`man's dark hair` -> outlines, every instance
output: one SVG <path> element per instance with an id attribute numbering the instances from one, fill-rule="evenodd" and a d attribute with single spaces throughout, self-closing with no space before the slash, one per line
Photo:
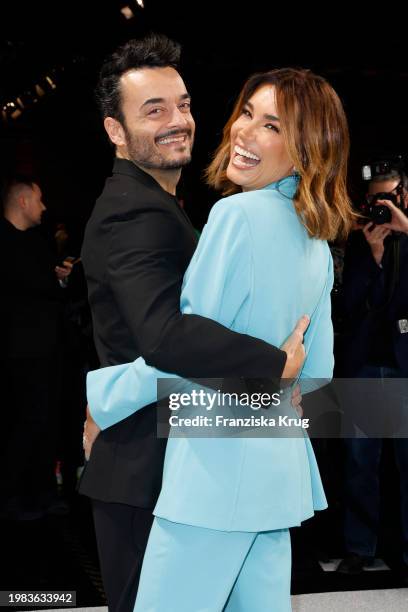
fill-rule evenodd
<path id="1" fill-rule="evenodd" d="M 143 38 L 131 40 L 119 48 L 110 56 L 105 61 L 101 69 L 97 86 L 95 92 L 97 102 L 103 118 L 110 116 L 124 124 L 124 118 L 121 106 L 120 77 L 131 69 L 172 67 L 178 70 L 179 66 L 181 48 L 179 44 L 173 41 L 164 35 L 152 33 Z"/>

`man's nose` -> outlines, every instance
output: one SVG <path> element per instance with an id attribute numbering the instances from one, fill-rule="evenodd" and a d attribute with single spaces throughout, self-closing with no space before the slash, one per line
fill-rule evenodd
<path id="1" fill-rule="evenodd" d="M 180 126 L 186 127 L 189 123 L 188 119 L 189 115 L 184 112 L 183 112 L 177 107 L 176 107 L 173 112 L 171 119 L 171 125 Z"/>

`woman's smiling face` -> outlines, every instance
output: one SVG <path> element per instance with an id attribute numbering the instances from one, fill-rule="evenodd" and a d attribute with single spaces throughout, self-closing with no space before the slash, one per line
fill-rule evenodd
<path id="1" fill-rule="evenodd" d="M 227 170 L 227 177 L 235 184 L 241 186 L 244 191 L 260 189 L 289 175 L 293 172 L 293 163 L 288 154 L 281 134 L 280 123 L 276 106 L 275 86 L 267 84 L 259 87 L 243 107 L 240 117 L 232 124 L 230 137 L 231 143 L 230 158 Z"/>

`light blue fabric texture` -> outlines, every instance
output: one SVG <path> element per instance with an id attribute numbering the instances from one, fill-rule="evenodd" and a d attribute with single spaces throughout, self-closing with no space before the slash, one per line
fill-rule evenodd
<path id="1" fill-rule="evenodd" d="M 153 524 L 143 564 L 140 582 L 134 612 L 141 612 L 243 612 L 291 612 L 290 588 L 291 568 L 291 554 L 290 535 L 288 530 L 279 530 L 265 533 L 229 532 L 192 527 L 156 518 Z"/>
<path id="2" fill-rule="evenodd" d="M 330 297 L 333 281 L 332 259 L 327 242 L 310 238 L 296 213 L 292 199 L 297 187 L 297 177 L 289 177 L 259 190 L 237 194 L 220 200 L 212 210 L 184 279 L 180 310 L 209 317 L 236 331 L 260 338 L 276 346 L 281 346 L 303 314 L 311 315 L 311 323 L 305 335 L 306 360 L 300 377 L 302 383 L 316 379 L 331 380 L 333 369 L 333 338 Z M 232 439 L 170 438 L 167 447 L 162 490 L 154 514 L 171 521 L 213 529 L 229 531 L 269 531 L 297 525 L 327 505 L 312 447 L 306 435 L 300 438 L 236 438 Z M 157 378 L 173 378 L 173 374 L 160 372 L 150 367 L 141 358 L 132 363 L 100 369 L 88 375 L 88 400 L 93 418 L 104 429 L 157 400 Z M 174 377 L 174 391 L 184 390 L 187 381 Z"/>

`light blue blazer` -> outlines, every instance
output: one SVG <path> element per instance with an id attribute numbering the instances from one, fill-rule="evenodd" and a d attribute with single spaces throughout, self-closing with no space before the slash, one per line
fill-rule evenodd
<path id="1" fill-rule="evenodd" d="M 312 318 L 305 336 L 306 357 L 300 380 L 331 379 L 333 370 L 333 335 L 330 298 L 333 280 L 332 258 L 326 241 L 310 238 L 295 211 L 292 199 L 297 187 L 297 177 L 291 176 L 259 190 L 237 194 L 220 200 L 213 208 L 185 277 L 181 298 L 181 311 L 209 317 L 236 331 L 257 337 L 280 347 L 293 330 L 298 319 L 307 312 Z M 264 531 L 296 526 L 327 505 L 310 439 L 305 435 L 294 438 L 170 438 L 167 445 L 162 488 L 154 514 L 171 521 L 226 531 Z M 87 375 L 88 399 L 92 416 L 103 430 L 157 399 L 157 377 L 175 377 L 147 366 L 140 357 L 133 363 L 100 369 Z"/>

